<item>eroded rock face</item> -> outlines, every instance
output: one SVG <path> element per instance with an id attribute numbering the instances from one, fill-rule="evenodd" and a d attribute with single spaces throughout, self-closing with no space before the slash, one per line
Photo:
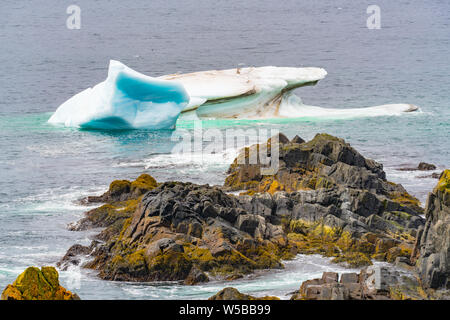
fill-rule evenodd
<path id="1" fill-rule="evenodd" d="M 139 197 L 157 186 L 156 180 L 151 176 L 147 174 L 141 174 L 137 179 L 133 181 L 123 180 L 116 180 L 111 183 L 107 192 L 100 196 L 90 196 L 85 199 L 82 199 L 81 203 L 89 203 L 116 202 L 139 198 Z"/>
<path id="2" fill-rule="evenodd" d="M 284 138 L 279 138 L 279 171 L 274 175 L 261 175 L 261 169 L 266 166 L 259 164 L 250 164 L 251 154 L 259 152 L 267 152 L 270 156 L 271 148 L 270 140 L 266 143 L 244 148 L 231 165 L 224 185 L 227 190 L 247 190 L 248 195 L 260 192 L 268 192 L 272 194 L 278 191 L 285 191 L 290 192 L 302 190 L 334 190 L 339 193 L 350 189 L 354 193 L 359 190 L 366 191 L 359 196 L 360 200 L 369 194 L 373 195 L 370 200 L 374 203 L 378 198 L 379 202 L 387 201 L 391 211 L 397 210 L 393 202 L 402 205 L 411 209 L 416 212 L 422 211 L 418 200 L 407 193 L 405 189 L 400 185 L 387 181 L 382 165 L 373 160 L 365 158 L 358 152 L 342 139 L 326 134 L 318 134 L 310 141 L 306 142 L 297 136 L 291 141 L 281 134 Z M 368 203 L 368 209 L 372 209 L 372 203 Z M 375 203 L 375 205 L 385 205 Z"/>
<path id="3" fill-rule="evenodd" d="M 334 272 L 324 272 L 321 278 L 304 281 L 301 285 L 300 289 L 291 296 L 291 300 L 374 300 L 423 299 L 427 296 L 421 296 L 421 292 L 418 283 L 412 275 L 405 276 L 401 276 L 399 272 L 393 269 L 382 266 L 369 266 L 361 270 L 360 273 L 344 273 L 340 275 Z"/>
<path id="4" fill-rule="evenodd" d="M 58 273 L 54 267 L 43 267 L 40 269 L 36 267 L 29 267 L 21 274 L 18 277 L 13 284 L 6 287 L 1 296 L 1 300 L 78 300 L 80 299 L 76 294 L 69 291 L 62 287 L 59 283 L 59 277 Z"/>
<path id="5" fill-rule="evenodd" d="M 243 150 L 230 167 L 225 183 L 225 188 L 229 190 L 247 190 L 244 194 L 253 195 L 253 202 L 263 197 L 267 199 L 260 211 L 269 212 L 272 208 L 272 220 L 283 221 L 288 225 L 287 232 L 292 243 L 297 245 L 302 253 L 319 253 L 335 257 L 335 262 L 344 262 L 356 267 L 370 264 L 371 258 L 393 262 L 399 257 L 409 257 L 418 228 L 424 224 L 423 211 L 417 199 L 408 194 L 402 186 L 386 180 L 382 165 L 370 159 L 365 158 L 343 140 L 326 134 L 318 134 L 311 141 L 307 142 L 297 136 L 290 141 L 280 134 L 279 143 L 280 167 L 277 173 L 271 176 L 259 175 L 262 164 L 247 164 L 252 150 L 270 150 L 269 143 L 252 146 Z M 268 194 L 273 194 L 271 207 Z M 372 235 L 365 238 L 368 233 Z"/>
<path id="6" fill-rule="evenodd" d="M 256 269 L 283 268 L 281 260 L 293 257 L 297 253 L 317 253 L 332 257 L 334 262 L 359 267 L 372 264 L 372 259 L 395 262 L 399 257 L 409 260 L 418 228 L 424 224 L 418 201 L 407 193 L 401 186 L 387 181 L 381 165 L 362 156 L 341 139 L 322 134 L 307 143 L 297 136 L 292 142 L 280 134 L 281 170 L 274 176 L 258 176 L 260 167 L 256 165 L 238 165 L 236 160 L 231 167 L 226 189 L 222 187 L 179 182 L 149 183 L 145 193 L 132 191 L 130 183 L 117 183 L 124 188 L 113 187 L 100 198 L 108 203 L 87 213 L 85 218 L 72 229 L 79 230 L 94 227 L 105 227 L 97 237 L 100 241 L 87 248 L 73 247 L 62 263 L 62 267 L 78 262 L 73 253 L 90 251 L 91 261 L 83 266 L 99 270 L 101 278 L 120 281 L 185 280 L 186 285 L 208 280 L 212 276 L 229 278 L 251 272 Z M 236 197 L 224 191 L 245 186 L 247 193 Z M 266 148 L 271 143 L 270 138 L 267 144 L 257 147 Z"/>
<path id="7" fill-rule="evenodd" d="M 425 212 L 426 216 L 426 223 L 424 229 L 419 234 L 420 236 L 416 245 L 415 251 L 415 255 L 419 254 L 417 264 L 424 287 L 436 289 L 442 288 L 450 290 L 450 170 L 445 170 L 441 175 L 438 184 L 428 198 Z"/>
<path id="8" fill-rule="evenodd" d="M 279 260 L 290 255 L 286 236 L 279 225 L 273 225 L 269 220 L 243 205 L 238 198 L 225 194 L 219 187 L 201 186 L 189 183 L 170 182 L 164 183 L 150 191 L 144 196 L 133 215 L 128 219 L 119 235 L 100 247 L 94 254 L 95 260 L 90 264 L 101 270 L 100 274 L 104 279 L 137 281 L 166 280 L 181 280 L 186 279 L 186 283 L 191 284 L 209 280 L 203 272 L 215 274 L 247 273 L 255 269 L 283 267 Z"/>

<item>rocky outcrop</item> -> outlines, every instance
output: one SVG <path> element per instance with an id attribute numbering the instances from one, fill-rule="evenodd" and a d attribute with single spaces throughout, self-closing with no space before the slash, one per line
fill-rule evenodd
<path id="1" fill-rule="evenodd" d="M 81 203 L 87 204 L 96 203 L 107 203 L 99 207 L 91 210 L 86 213 L 84 218 L 76 223 L 69 226 L 69 230 L 78 231 L 94 228 L 102 228 L 109 227 L 96 237 L 99 240 L 106 241 L 122 230 L 125 220 L 129 218 L 135 211 L 141 199 L 143 194 L 157 187 L 157 181 L 151 176 L 147 174 L 142 174 L 135 181 L 121 180 L 116 180 L 111 183 L 107 192 L 100 196 L 91 196 L 81 200 Z"/>
<path id="2" fill-rule="evenodd" d="M 107 192 L 106 192 L 100 196 L 90 196 L 85 199 L 82 199 L 81 203 L 92 203 L 117 202 L 124 201 L 132 199 L 136 199 L 150 190 L 155 188 L 157 184 L 156 180 L 151 176 L 147 174 L 141 174 L 137 179 L 133 181 L 123 180 L 116 180 L 111 183 Z"/>
<path id="3" fill-rule="evenodd" d="M 72 247 L 61 263 L 61 269 L 78 262 L 76 252 L 90 256 L 91 261 L 82 266 L 98 270 L 102 279 L 124 281 L 183 280 L 185 284 L 194 284 L 206 281 L 211 277 L 233 279 L 258 269 L 283 268 L 282 260 L 290 258 L 299 253 L 317 253 L 332 257 L 334 262 L 358 267 L 372 264 L 372 259 L 384 260 L 393 262 L 400 258 L 408 265 L 418 228 L 424 224 L 418 200 L 407 193 L 402 186 L 387 181 L 381 164 L 364 157 L 341 139 L 321 133 L 307 143 L 297 135 L 291 142 L 284 135 L 279 135 L 280 168 L 277 174 L 270 176 L 260 176 L 261 165 L 244 165 L 235 160 L 230 168 L 230 173 L 224 187 L 177 182 L 156 183 L 150 176 L 145 176 L 146 187 L 137 192 L 132 182 L 113 182 L 105 195 L 85 200 L 90 202 L 107 201 L 104 205 L 87 213 L 85 218 L 73 226 L 71 230 L 82 230 L 94 227 L 104 227 L 91 247 Z M 250 147 L 269 150 L 273 140 L 269 138 L 268 143 Z M 225 192 L 245 188 L 245 194 L 237 196 Z M 239 155 L 245 158 L 247 148 Z"/>
<path id="4" fill-rule="evenodd" d="M 258 213 L 257 207 L 253 208 L 248 201 L 226 194 L 218 187 L 202 186 L 189 183 L 167 182 L 148 192 L 142 199 L 134 212 L 124 223 L 122 230 L 116 233 L 109 231 L 115 225 L 110 225 L 103 233 L 116 234 L 105 243 L 99 244 L 92 254 L 94 260 L 87 265 L 100 270 L 100 276 L 105 279 L 135 281 L 147 281 L 186 280 L 187 285 L 209 280 L 205 272 L 217 276 L 244 273 L 248 273 L 255 269 L 274 268 L 282 267 L 281 259 L 293 256 L 281 225 L 272 224 L 270 220 Z"/>
<path id="5" fill-rule="evenodd" d="M 424 162 L 420 162 L 418 166 L 414 168 L 401 168 L 398 170 L 403 171 L 428 171 L 435 170 L 438 168 L 433 164 L 432 164 Z"/>
<path id="6" fill-rule="evenodd" d="M 231 287 L 228 287 L 223 289 L 216 294 L 210 297 L 208 300 L 281 300 L 277 297 L 269 296 L 259 297 L 255 297 L 250 295 L 244 294 L 240 292 L 236 289 Z"/>
<path id="7" fill-rule="evenodd" d="M 441 175 L 438 183 L 433 192 L 429 194 L 427 201 L 425 213 L 426 215 L 426 223 L 423 230 L 420 230 L 418 240 L 413 255 L 413 259 L 418 258 L 417 265 L 424 288 L 440 289 L 438 288 L 450 289 L 450 170 L 445 170 Z"/>
<path id="8" fill-rule="evenodd" d="M 279 171 L 274 175 L 260 175 L 262 164 L 249 164 L 251 152 L 264 150 L 271 152 L 270 142 L 244 149 L 230 167 L 225 183 L 225 188 L 229 190 L 247 190 L 243 194 L 253 195 L 255 199 L 264 198 L 269 199 L 271 193 L 273 215 L 285 223 L 291 242 L 296 243 L 302 253 L 319 253 L 335 257 L 335 262 L 344 262 L 354 266 L 369 265 L 372 258 L 394 262 L 398 256 L 409 257 L 418 228 L 424 224 L 423 211 L 418 200 L 407 193 L 402 186 L 386 180 L 382 165 L 370 159 L 365 158 L 343 140 L 326 134 L 318 134 L 310 141 L 306 142 L 297 136 L 290 141 L 280 133 L 279 142 Z"/>
<path id="9" fill-rule="evenodd" d="M 343 273 L 339 278 L 339 274 L 334 272 L 324 272 L 321 278 L 304 281 L 301 285 L 300 289 L 292 295 L 291 300 L 388 300 L 425 299 L 426 295 L 412 276 L 400 276 L 399 272 L 391 268 L 380 266 L 370 266 L 361 270 L 360 273 Z"/>
<path id="10" fill-rule="evenodd" d="M 21 274 L 17 278 L 12 285 L 8 285 L 3 292 L 1 296 L 1 300 L 79 300 L 80 298 L 76 294 L 69 291 L 62 287 L 59 283 L 59 277 L 58 273 L 54 267 L 43 267 L 40 269 L 36 267 L 29 267 Z"/>
<path id="11" fill-rule="evenodd" d="M 370 205 L 377 205 L 376 201 L 381 202 L 386 201 L 389 211 L 422 212 L 419 201 L 407 193 L 405 189 L 400 185 L 387 181 L 383 170 L 383 166 L 373 160 L 365 158 L 342 139 L 326 134 L 318 134 L 310 141 L 306 142 L 302 139 L 297 137 L 290 141 L 280 133 L 279 142 L 279 169 L 275 175 L 262 175 L 260 170 L 266 166 L 259 163 L 259 156 L 257 164 L 249 164 L 255 157 L 251 155 L 267 152 L 270 156 L 272 146 L 270 140 L 266 143 L 251 146 L 243 149 L 231 165 L 224 185 L 227 190 L 247 190 L 247 194 L 266 192 L 273 194 L 279 191 L 291 192 L 296 191 L 333 190 L 341 192 L 348 190 L 353 190 L 352 197 L 359 196 L 361 201 L 369 193 L 375 195 L 369 199 L 373 202 L 368 204 L 368 210 L 372 209 Z"/>

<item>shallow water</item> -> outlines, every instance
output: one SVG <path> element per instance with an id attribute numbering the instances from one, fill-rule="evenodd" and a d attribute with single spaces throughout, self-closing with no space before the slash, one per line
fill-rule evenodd
<path id="1" fill-rule="evenodd" d="M 308 140 L 318 132 L 326 132 L 344 138 L 365 156 L 383 163 L 389 179 L 402 184 L 423 202 L 437 180 L 418 177 L 431 173 L 399 171 L 398 167 L 412 167 L 423 161 L 435 163 L 439 170 L 449 166 L 450 98 L 449 30 L 450 3 L 443 1 L 377 1 L 382 10 L 382 30 L 369 30 L 365 27 L 367 0 L 352 4 L 347 1 L 323 1 L 319 3 L 289 0 L 281 2 L 259 1 L 197 1 L 196 5 L 174 1 L 136 1 L 122 9 L 120 1 L 77 1 L 82 10 L 82 30 L 68 30 L 65 26 L 65 4 L 60 2 L 21 3 L 7 0 L 0 3 L 2 22 L 0 29 L 0 152 L 0 288 L 11 282 L 26 266 L 55 264 L 73 243 L 89 243 L 90 232 L 68 232 L 65 225 L 79 219 L 87 208 L 73 203 L 80 197 L 103 192 L 113 179 L 134 178 L 145 171 L 161 181 L 178 180 L 222 185 L 226 169 L 237 151 L 233 148 L 208 156 L 179 157 L 170 153 L 176 142 L 171 140 L 173 132 L 130 131 L 112 132 L 87 131 L 50 126 L 46 122 L 58 105 L 74 94 L 105 79 L 109 58 L 118 59 L 138 71 L 155 76 L 171 73 L 236 67 L 240 62 L 249 65 L 307 66 L 324 67 L 330 74 L 316 86 L 297 89 L 305 104 L 334 108 L 346 108 L 394 103 L 411 103 L 419 106 L 421 111 L 397 116 L 338 119 L 331 117 L 266 120 L 219 120 L 203 121 L 203 128 L 215 128 L 224 133 L 227 128 L 256 129 L 278 129 L 290 138 L 297 134 Z M 287 263 L 286 270 L 269 272 L 254 279 L 192 287 L 102 282 L 90 273 L 82 271 L 81 288 L 70 282 L 71 272 L 62 272 L 61 277 L 68 288 L 80 292 L 81 298 L 205 298 L 230 283 L 247 293 L 284 295 L 299 286 L 302 280 L 319 275 L 325 269 L 340 268 L 329 265 L 328 261 L 309 256 Z M 193 123 L 187 120 L 178 120 L 177 130 L 193 130 Z"/>

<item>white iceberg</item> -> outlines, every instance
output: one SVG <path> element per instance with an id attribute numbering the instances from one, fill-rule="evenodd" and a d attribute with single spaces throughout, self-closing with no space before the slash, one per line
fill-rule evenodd
<path id="1" fill-rule="evenodd" d="M 363 108 L 344 109 L 326 108 L 304 105 L 299 97 L 294 94 L 293 90 L 303 86 L 314 85 L 328 74 L 323 68 L 305 68 L 267 67 L 204 71 L 186 74 L 173 74 L 154 78 L 138 73 L 119 62 L 111 60 L 107 77 L 105 81 L 74 96 L 59 107 L 49 122 L 85 128 L 106 129 L 124 129 L 135 128 L 156 129 L 173 128 L 179 115 L 194 119 L 223 118 L 255 119 L 268 118 L 325 117 L 345 118 L 363 116 L 397 115 L 419 109 L 415 106 L 408 104 L 394 104 Z"/>
<path id="2" fill-rule="evenodd" d="M 195 111 L 195 115 L 200 118 L 244 118 L 248 119 L 266 117 L 276 117 L 283 98 L 288 92 L 302 86 L 313 85 L 326 76 L 327 72 L 321 68 L 293 68 L 269 66 L 265 67 L 205 71 L 186 74 L 167 75 L 159 78 L 182 83 L 191 97 L 188 107 L 183 110 L 184 113 Z"/>
<path id="3" fill-rule="evenodd" d="M 183 74 L 167 75 L 159 78 L 182 83 L 191 97 L 189 105 L 183 110 L 183 114 L 186 119 L 207 118 L 261 119 L 284 118 L 345 118 L 400 115 L 404 113 L 418 110 L 417 106 L 410 104 L 389 104 L 371 107 L 349 108 L 327 108 L 305 105 L 298 96 L 294 94 L 293 90 L 302 86 L 314 85 L 326 76 L 327 72 L 321 68 L 292 68 L 267 66 L 269 67 L 216 70 Z"/>
<path id="4" fill-rule="evenodd" d="M 180 113 L 188 104 L 190 99 L 182 84 L 175 81 L 168 81 L 146 76 L 131 69 L 117 61 L 111 60 L 109 65 L 108 76 L 106 80 L 73 96 L 59 107 L 49 120 L 50 123 L 61 124 L 67 126 L 94 129 L 156 129 L 173 128 Z"/>

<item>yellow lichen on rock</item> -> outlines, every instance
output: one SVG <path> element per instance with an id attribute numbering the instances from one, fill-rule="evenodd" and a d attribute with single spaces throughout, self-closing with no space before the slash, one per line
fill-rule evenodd
<path id="1" fill-rule="evenodd" d="M 450 169 L 447 169 L 443 171 L 441 175 L 438 183 L 436 187 L 436 190 L 438 190 L 442 192 L 446 192 L 449 193 L 450 191 Z"/>
<path id="2" fill-rule="evenodd" d="M 79 300 L 78 296 L 59 285 L 59 277 L 58 273 L 54 267 L 43 267 L 40 269 L 36 267 L 29 267 L 21 274 L 17 278 L 12 285 L 8 285 L 3 292 L 1 296 L 1 300 Z"/>

